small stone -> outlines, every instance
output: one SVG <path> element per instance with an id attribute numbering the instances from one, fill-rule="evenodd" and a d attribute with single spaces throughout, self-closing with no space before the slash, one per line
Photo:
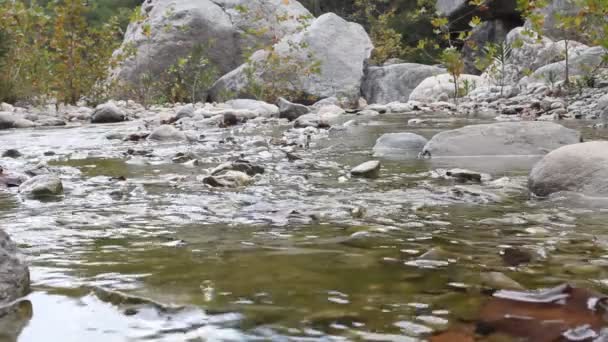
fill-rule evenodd
<path id="1" fill-rule="evenodd" d="M 2 157 L 11 158 L 17 158 L 23 155 L 17 150 L 15 149 L 10 149 L 3 152 Z"/>
<path id="2" fill-rule="evenodd" d="M 359 165 L 351 170 L 351 175 L 355 177 L 375 178 L 379 177 L 379 173 L 381 168 L 381 164 L 380 161 L 375 160 L 373 161 L 369 161 Z"/>
<path id="3" fill-rule="evenodd" d="M 32 178 L 28 180 L 21 184 L 18 191 L 28 198 L 33 199 L 45 199 L 51 197 L 58 196 L 63 194 L 63 185 L 61 181 L 58 177 L 51 175 L 40 175 Z"/>

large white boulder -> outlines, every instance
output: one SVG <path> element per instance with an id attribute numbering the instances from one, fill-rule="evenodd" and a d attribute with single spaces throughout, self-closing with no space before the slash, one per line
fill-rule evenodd
<path id="1" fill-rule="evenodd" d="M 529 176 L 529 188 L 535 195 L 546 196 L 556 192 L 565 191 L 572 191 L 594 196 L 608 196 L 608 141 L 595 141 L 565 146 L 553 151 L 547 155 L 534 167 Z"/>
<path id="2" fill-rule="evenodd" d="M 433 157 L 491 156 L 524 156 L 543 155 L 565 145 L 575 144 L 581 142 L 581 136 L 579 132 L 551 122 L 521 121 L 523 122 L 506 122 L 465 126 L 461 128 L 442 132 L 433 137 L 424 148 L 424 153 L 428 152 Z"/>
<path id="3" fill-rule="evenodd" d="M 260 50 L 253 54 L 248 62 L 220 78 L 213 86 L 210 93 L 211 99 L 215 101 L 225 100 L 226 93 L 233 97 L 250 97 L 256 94 L 248 94 L 247 86 L 251 78 L 247 77 L 253 67 L 253 78 L 262 85 L 272 84 L 277 78 L 281 79 L 281 85 L 309 100 L 315 100 L 334 96 L 352 102 L 359 100 L 365 68 L 373 47 L 371 40 L 361 25 L 349 22 L 332 13 L 327 13 L 314 20 L 311 25 L 301 32 L 285 37 L 273 46 L 273 53 L 287 60 L 295 66 L 301 65 L 301 68 L 283 69 L 277 72 L 276 68 L 267 68 L 267 62 L 271 53 L 266 50 Z M 302 73 L 303 68 L 313 69 L 311 64 L 318 64 L 318 73 Z"/>
<path id="4" fill-rule="evenodd" d="M 451 75 L 446 73 L 440 75 L 429 77 L 420 83 L 411 93 L 409 100 L 412 101 L 426 102 L 426 103 L 439 101 L 454 97 L 455 91 L 455 87 L 453 79 Z M 472 91 L 480 87 L 486 87 L 489 85 L 487 79 L 474 75 L 463 74 L 459 76 L 458 87 L 460 89 L 468 88 L 468 92 Z"/>
<path id="5" fill-rule="evenodd" d="M 288 34 L 295 33 L 313 17 L 297 0 L 148 0 L 143 3 L 141 10 L 142 20 L 130 24 L 126 31 L 123 46 L 114 54 L 123 54 L 128 50 L 134 49 L 136 53 L 121 64 L 113 73 L 112 78 L 124 81 L 137 82 L 141 73 L 151 73 L 154 77 L 162 74 L 180 58 L 188 55 L 196 44 L 202 44 L 205 48 L 211 63 L 216 66 L 221 75 L 233 69 L 244 62 L 248 51 L 269 45 Z M 146 27 L 150 28 L 150 38 L 143 33 Z"/>

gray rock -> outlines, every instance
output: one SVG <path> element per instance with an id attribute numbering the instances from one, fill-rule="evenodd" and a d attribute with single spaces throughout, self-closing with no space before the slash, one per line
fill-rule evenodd
<path id="1" fill-rule="evenodd" d="M 102 104 L 96 107 L 91 117 L 91 123 L 111 123 L 120 122 L 124 121 L 126 117 L 123 111 L 116 106 L 113 102 L 107 102 L 109 103 Z"/>
<path id="2" fill-rule="evenodd" d="M 269 117 L 279 117 L 279 108 L 275 105 L 267 103 L 263 101 L 259 101 L 250 99 L 234 99 L 236 100 L 231 100 L 225 103 L 234 109 L 239 110 L 245 110 L 250 111 L 256 114 L 256 116 Z"/>
<path id="3" fill-rule="evenodd" d="M 360 96 L 365 66 L 371 54 L 373 46 L 369 37 L 361 25 L 349 22 L 332 13 L 327 13 L 318 18 L 302 32 L 284 38 L 274 45 L 274 51 L 280 56 L 285 57 L 296 63 L 307 65 L 314 61 L 320 63 L 320 72 L 311 74 L 296 72 L 284 74 L 280 76 L 285 82 L 289 84 L 290 90 L 309 100 L 316 100 L 333 96 L 341 98 L 350 103 L 356 103 Z M 224 94 L 232 94 L 237 97 L 252 97 L 254 94 L 247 94 L 247 87 L 248 81 L 247 70 L 253 68 L 253 72 L 256 79 L 262 82 L 268 82 L 276 77 L 272 69 L 264 67 L 266 61 L 269 55 L 269 51 L 261 50 L 253 54 L 248 62 L 220 78 L 213 86 L 210 92 L 211 99 L 215 101 L 221 101 Z M 294 49 L 294 46 L 303 47 Z"/>
<path id="4" fill-rule="evenodd" d="M 382 135 L 377 141 L 373 149 L 374 157 L 385 157 L 390 156 L 412 158 L 416 158 L 427 143 L 427 139 L 417 134 L 411 133 L 390 133 Z"/>
<path id="5" fill-rule="evenodd" d="M 230 170 L 220 175 L 205 177 L 202 182 L 213 187 L 230 188 L 236 188 L 245 186 L 251 184 L 252 180 L 250 176 L 243 172 Z"/>
<path id="6" fill-rule="evenodd" d="M 298 1 L 266 0 L 148 0 L 142 5 L 141 14 L 145 19 L 139 22 L 131 23 L 125 33 L 123 45 L 115 54 L 123 53 L 125 49 L 135 48 L 135 57 L 127 59 L 120 67 L 113 71 L 112 78 L 137 84 L 139 76 L 145 72 L 157 76 L 161 75 L 180 58 L 187 56 L 195 45 L 200 44 L 207 47 L 208 60 L 219 70 L 219 75 L 223 75 L 245 62 L 245 55 L 247 51 L 272 44 L 276 40 L 300 30 L 302 26 L 311 20 L 311 14 Z M 151 35 L 149 39 L 143 34 L 143 28 L 146 24 L 150 27 Z M 248 32 L 262 32 L 257 34 Z"/>
<path id="7" fill-rule="evenodd" d="M 608 93 L 598 99 L 597 106 L 598 109 L 601 110 L 608 110 Z"/>
<path id="8" fill-rule="evenodd" d="M 280 113 L 278 117 L 288 119 L 289 121 L 293 121 L 301 116 L 310 112 L 309 108 L 305 105 L 293 103 L 283 98 L 279 98 L 277 104 L 279 108 Z"/>
<path id="9" fill-rule="evenodd" d="M 424 153 L 430 153 L 432 157 L 477 156 L 509 156 L 542 155 L 562 146 L 581 142 L 581 133 L 552 122 L 502 122 L 500 123 L 486 124 L 466 126 L 459 129 L 441 132 L 433 137 L 424 148 Z"/>
<path id="10" fill-rule="evenodd" d="M 249 176 L 254 176 L 257 174 L 262 174 L 266 171 L 263 167 L 256 165 L 244 160 L 239 160 L 234 162 L 228 162 L 220 165 L 213 169 L 210 173 L 213 177 L 214 176 L 220 175 L 226 172 L 231 170 L 233 171 L 237 171 L 245 173 Z"/>
<path id="11" fill-rule="evenodd" d="M 404 63 L 402 64 L 393 64 L 388 66 L 376 67 L 369 67 L 366 73 L 364 81 L 362 85 L 362 96 L 371 104 L 387 104 L 391 102 L 408 102 L 411 92 L 423 81 L 429 77 L 445 73 L 444 69 L 434 66 L 412 63 Z"/>
<path id="12" fill-rule="evenodd" d="M 31 121 L 20 117 L 12 113 L 0 112 L 0 129 L 26 128 L 30 128 L 36 125 Z"/>
<path id="13" fill-rule="evenodd" d="M 556 192 L 565 191 L 573 191 L 592 196 L 608 196 L 608 142 L 603 141 L 590 142 L 565 146 L 553 151 L 544 157 L 531 171 L 528 184 L 531 192 L 540 196 L 546 196 Z"/>
<path id="14" fill-rule="evenodd" d="M 57 176 L 46 174 L 33 177 L 22 183 L 19 187 L 19 193 L 23 194 L 26 198 L 35 199 L 45 199 L 63 195 L 63 185 L 61 181 Z"/>
<path id="15" fill-rule="evenodd" d="M 517 0 L 496 0 L 486 4 L 488 6 L 483 9 L 470 5 L 470 1 L 466 0 L 438 0 L 436 3 L 436 10 L 439 15 L 449 17 L 451 20 L 451 24 L 457 28 L 462 28 L 464 24 L 466 26 L 474 16 L 482 17 L 488 20 L 498 19 L 507 20 L 513 20 L 521 15 L 517 10 Z"/>
<path id="16" fill-rule="evenodd" d="M 173 126 L 169 125 L 162 125 L 156 129 L 148 136 L 148 140 L 159 141 L 186 141 L 187 137 L 184 132 L 180 131 Z"/>
<path id="17" fill-rule="evenodd" d="M 13 158 L 18 158 L 22 156 L 22 155 L 18 150 L 14 149 L 8 149 L 2 153 L 2 157 Z"/>
<path id="18" fill-rule="evenodd" d="M 507 45 L 511 46 L 511 53 L 507 60 L 504 78 L 507 84 L 517 83 L 522 78 L 531 71 L 534 71 L 543 66 L 564 60 L 565 50 L 565 41 L 560 41 L 556 42 L 546 37 L 532 37 L 528 35 L 523 27 L 516 27 L 507 34 L 506 41 Z M 574 41 L 569 42 L 569 54 L 571 58 L 580 55 L 588 46 Z M 484 75 L 491 78 L 497 78 L 492 72 L 485 71 Z M 489 69 L 501 70 L 498 66 L 494 68 L 490 67 Z"/>
<path id="19" fill-rule="evenodd" d="M 452 76 L 448 74 L 440 74 L 440 75 L 429 77 L 423 81 L 414 89 L 410 95 L 410 101 L 417 101 L 425 103 L 430 103 L 440 101 L 446 98 L 453 98 L 455 90 Z M 470 89 L 468 90 L 472 91 L 480 87 L 488 87 L 488 81 L 480 76 L 463 74 L 459 79 L 459 88 L 463 88 L 465 83 L 468 83 Z"/>
<path id="20" fill-rule="evenodd" d="M 177 112 L 175 118 L 177 120 L 179 120 L 183 118 L 189 118 L 193 117 L 195 113 L 195 109 L 193 104 L 189 104 L 182 106 Z"/>
<path id="21" fill-rule="evenodd" d="M 0 306 L 5 305 L 21 297 L 26 295 L 29 290 L 30 282 L 29 270 L 27 266 L 21 259 L 18 254 L 18 249 L 7 233 L 0 229 Z"/>
<path id="22" fill-rule="evenodd" d="M 40 126 L 45 126 L 50 127 L 65 126 L 66 122 L 62 119 L 56 117 L 46 116 L 42 116 L 44 117 L 39 117 L 37 121 L 35 122 Z"/>
<path id="23" fill-rule="evenodd" d="M 359 165 L 352 169 L 350 172 L 353 177 L 378 178 L 381 167 L 381 163 L 375 160 L 373 161 L 369 161 Z"/>

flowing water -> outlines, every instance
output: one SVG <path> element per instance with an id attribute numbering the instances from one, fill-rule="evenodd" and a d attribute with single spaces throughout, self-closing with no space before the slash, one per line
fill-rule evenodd
<path id="1" fill-rule="evenodd" d="M 105 139 L 106 132 L 137 132 L 138 122 L 114 125 L 7 131 L 0 133 L 0 149 L 16 148 L 24 155 L 21 159 L 1 159 L 5 169 L 18 169 L 44 162 L 62 175 L 66 194 L 61 200 L 45 202 L 24 200 L 13 190 L 0 191 L 0 225 L 17 242 L 31 266 L 32 292 L 24 306 L 0 335 L 0 341 L 134 341 L 347 340 L 414 341 L 457 322 L 474 320 L 483 301 L 481 273 L 500 271 L 530 289 L 568 282 L 602 291 L 608 284 L 608 204 L 597 200 L 567 196 L 541 200 L 530 199 L 525 188 L 526 175 L 537 158 L 409 159 L 384 159 L 380 179 L 341 179 L 351 167 L 370 159 L 374 141 L 385 132 L 413 131 L 429 138 L 441 130 L 481 122 L 475 119 L 441 120 L 426 128 L 407 128 L 405 117 L 394 115 L 357 126 L 315 134 L 310 148 L 295 151 L 303 160 L 289 161 L 279 147 L 270 143 L 272 137 L 280 137 L 287 127 L 273 124 L 252 123 L 230 129 L 201 130 L 202 141 L 195 144 L 136 143 Z M 254 185 L 234 190 L 208 188 L 199 180 L 206 170 L 240 156 L 267 169 L 265 174 L 256 176 Z M 429 171 L 447 167 L 465 167 L 490 173 L 496 181 L 464 185 L 434 177 Z M 517 268 L 506 265 L 499 252 L 508 247 L 529 250 L 533 261 Z M 170 160 L 178 151 L 197 154 L 201 165 L 176 164 Z M 608 134 L 584 128 L 588 123 L 565 123 L 582 129 L 586 138 L 608 138 Z M 433 256 L 418 258 L 429 250 Z"/>

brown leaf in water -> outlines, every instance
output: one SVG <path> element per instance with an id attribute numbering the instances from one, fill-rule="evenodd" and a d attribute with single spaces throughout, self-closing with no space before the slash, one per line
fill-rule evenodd
<path id="1" fill-rule="evenodd" d="M 608 326 L 608 322 L 605 307 L 606 298 L 589 290 L 562 285 L 555 288 L 538 291 L 498 291 L 481 309 L 480 320 L 474 329 L 469 326 L 462 326 L 453 328 L 446 332 L 431 337 L 429 342 L 467 342 L 479 340 L 485 340 L 494 336 L 505 335 L 531 342 L 590 341 L 591 337 L 598 334 L 601 329 Z M 568 331 L 577 338 L 569 339 L 563 335 Z M 573 329 L 588 326 L 577 331 Z"/>

